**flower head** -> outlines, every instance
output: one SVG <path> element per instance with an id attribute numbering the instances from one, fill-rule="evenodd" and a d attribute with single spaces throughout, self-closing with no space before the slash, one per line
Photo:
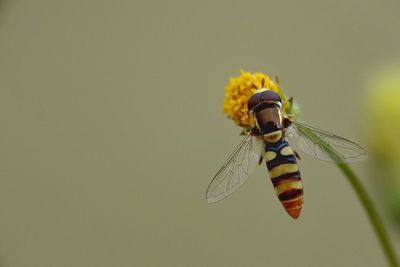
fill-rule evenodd
<path id="1" fill-rule="evenodd" d="M 368 95 L 365 112 L 367 120 L 365 124 L 369 127 L 365 130 L 370 153 L 372 160 L 370 166 L 374 168 L 376 174 L 379 179 L 379 184 L 381 197 L 385 202 L 397 224 L 400 225 L 400 166 L 399 162 L 400 144 L 398 140 L 400 133 L 400 108 L 399 104 L 400 100 L 400 68 L 396 66 L 392 66 L 382 70 L 375 76 L 368 80 Z"/>
<path id="2" fill-rule="evenodd" d="M 225 96 L 223 100 L 223 112 L 227 114 L 236 124 L 246 129 L 250 129 L 254 127 L 254 123 L 253 118 L 248 110 L 247 105 L 249 98 L 255 93 L 257 89 L 263 88 L 272 90 L 278 94 L 281 98 L 283 103 L 282 110 L 283 114 L 288 114 L 292 113 L 293 105 L 292 101 L 287 101 L 285 96 L 279 86 L 278 82 L 271 79 L 269 76 L 259 72 L 253 74 L 242 70 L 240 76 L 231 78 L 229 83 L 225 88 Z"/>
<path id="3" fill-rule="evenodd" d="M 369 82 L 369 98 L 367 104 L 367 113 L 370 125 L 374 125 L 368 132 L 371 137 L 371 149 L 375 152 L 379 154 L 382 159 L 388 164 L 388 161 L 393 162 L 398 166 L 398 155 L 400 152 L 400 142 L 396 142 L 400 133 L 400 109 L 399 105 L 400 97 L 400 69 L 393 67 L 383 71 Z"/>

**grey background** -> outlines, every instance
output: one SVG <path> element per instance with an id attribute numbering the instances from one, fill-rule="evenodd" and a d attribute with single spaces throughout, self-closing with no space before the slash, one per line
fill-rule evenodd
<path id="1" fill-rule="evenodd" d="M 264 168 L 258 168 L 246 184 L 229 198 L 215 205 L 208 205 L 204 198 L 205 190 L 213 175 L 240 140 L 239 129 L 221 113 L 224 88 L 230 76 L 237 76 L 240 70 L 259 71 L 280 76 L 281 84 L 287 95 L 292 95 L 302 107 L 302 120 L 364 144 L 363 108 L 365 80 L 381 66 L 399 60 L 399 1 L 166 1 L 41 1 L 0 1 L 0 266 L 385 266 L 385 259 L 363 210 L 345 179 L 334 165 L 305 157 L 300 163 L 305 191 L 305 205 L 299 220 L 294 221 L 285 213 L 275 195 Z M 353 166 L 373 194 L 373 183 L 365 177 L 368 161 Z M 391 239 L 398 244 L 399 237 L 392 227 Z"/>

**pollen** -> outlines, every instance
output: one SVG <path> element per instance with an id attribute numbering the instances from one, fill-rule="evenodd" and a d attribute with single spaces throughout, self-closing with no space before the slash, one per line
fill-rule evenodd
<path id="1" fill-rule="evenodd" d="M 248 130 L 254 127 L 255 122 L 247 107 L 248 100 L 257 90 L 263 88 L 275 91 L 281 98 L 283 102 L 283 112 L 290 109 L 292 105 L 286 99 L 277 81 L 275 81 L 265 74 L 260 72 L 252 73 L 241 70 L 240 76 L 230 78 L 229 84 L 225 87 L 225 96 L 223 100 L 223 112 L 238 125 Z"/>

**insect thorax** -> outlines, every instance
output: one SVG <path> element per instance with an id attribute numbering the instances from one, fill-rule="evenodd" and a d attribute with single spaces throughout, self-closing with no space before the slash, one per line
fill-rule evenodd
<path id="1" fill-rule="evenodd" d="M 269 143 L 273 143 L 277 142 L 282 139 L 283 135 L 282 128 L 283 128 L 282 121 L 282 115 L 279 107 L 275 105 L 270 105 L 258 110 L 253 113 L 256 124 L 256 126 L 263 136 L 265 141 Z"/>

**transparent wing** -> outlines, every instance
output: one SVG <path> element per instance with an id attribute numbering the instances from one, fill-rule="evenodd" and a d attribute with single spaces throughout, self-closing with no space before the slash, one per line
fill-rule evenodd
<path id="1" fill-rule="evenodd" d="M 317 159 L 339 163 L 350 162 L 358 162 L 366 159 L 367 155 L 366 151 L 359 145 L 351 141 L 331 133 L 297 122 L 294 122 L 287 130 L 287 136 L 294 148 L 298 148 L 305 153 Z M 337 153 L 332 154 L 333 149 Z"/>
<path id="2" fill-rule="evenodd" d="M 207 189 L 206 198 L 209 203 L 218 201 L 224 198 L 233 192 L 243 184 L 257 165 L 261 155 L 255 151 L 261 145 L 256 143 L 258 142 L 249 133 L 230 156 L 215 175 Z"/>

